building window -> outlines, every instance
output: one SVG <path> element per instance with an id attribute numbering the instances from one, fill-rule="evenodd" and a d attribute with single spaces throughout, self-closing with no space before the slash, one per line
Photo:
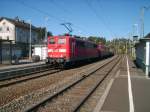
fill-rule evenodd
<path id="1" fill-rule="evenodd" d="M 4 25 L 7 23 L 3 22 L 3 26 Z"/>
<path id="2" fill-rule="evenodd" d="M 7 27 L 7 31 L 9 31 L 9 27 Z"/>
<path id="3" fill-rule="evenodd" d="M 0 27 L 0 33 L 2 31 L 2 27 Z"/>

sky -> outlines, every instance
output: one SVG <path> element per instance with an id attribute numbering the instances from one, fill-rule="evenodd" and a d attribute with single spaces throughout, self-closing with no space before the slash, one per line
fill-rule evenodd
<path id="1" fill-rule="evenodd" d="M 68 32 L 66 28 L 60 24 L 65 23 L 70 23 L 73 25 L 71 25 L 73 30 L 72 34 L 75 35 L 86 36 L 97 36 L 104 37 L 108 40 L 110 40 L 114 38 L 119 38 L 123 37 L 128 38 L 132 36 L 133 35 L 140 34 L 140 25 L 141 11 L 142 7 L 149 7 L 150 5 L 150 0 L 1 0 L 0 12 L 0 16 L 3 17 L 15 18 L 17 16 L 21 19 L 27 21 L 27 22 L 31 20 L 32 24 L 33 25 L 39 27 L 47 27 L 48 31 L 52 31 L 53 35 L 58 35 L 63 34 Z M 150 31 L 150 8 L 146 10 L 145 9 L 144 18 L 144 27 L 145 35 L 149 33 Z"/>

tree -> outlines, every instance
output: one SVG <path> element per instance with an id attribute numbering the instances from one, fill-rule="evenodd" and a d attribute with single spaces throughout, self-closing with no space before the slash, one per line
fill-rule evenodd
<path id="1" fill-rule="evenodd" d="M 38 30 L 38 39 L 40 40 L 44 40 L 45 38 L 45 28 L 41 28 L 41 26 Z M 47 36 L 52 36 L 52 32 L 48 31 L 47 34 Z"/>
<path id="2" fill-rule="evenodd" d="M 45 28 L 41 28 L 41 26 L 38 30 L 38 40 L 43 40 L 45 37 Z"/>
<path id="3" fill-rule="evenodd" d="M 97 40 L 98 43 L 106 44 L 106 39 L 103 37 L 98 37 Z"/>
<path id="4" fill-rule="evenodd" d="M 120 54 L 129 53 L 131 49 L 130 50 L 130 46 L 131 40 L 124 38 L 116 38 L 112 40 L 107 42 L 107 46 L 110 46 L 108 47 L 113 48 L 115 53 L 119 54 L 122 53 Z"/>
<path id="5" fill-rule="evenodd" d="M 47 34 L 47 36 L 53 36 L 52 32 L 48 31 Z"/>
<path id="6" fill-rule="evenodd" d="M 89 36 L 88 39 L 90 41 L 92 41 L 98 44 L 100 43 L 105 44 L 106 43 L 106 39 L 103 37 L 91 36 Z"/>
<path id="7" fill-rule="evenodd" d="M 88 37 L 89 42 L 90 41 L 95 42 L 97 41 L 97 38 L 93 36 L 92 36 Z"/>

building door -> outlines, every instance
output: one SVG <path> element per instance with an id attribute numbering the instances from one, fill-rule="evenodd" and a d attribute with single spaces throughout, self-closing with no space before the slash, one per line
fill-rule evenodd
<path id="1" fill-rule="evenodd" d="M 11 64 L 11 56 L 12 58 L 11 53 L 11 42 L 9 41 L 3 41 L 1 44 L 1 60 L 2 64 Z"/>

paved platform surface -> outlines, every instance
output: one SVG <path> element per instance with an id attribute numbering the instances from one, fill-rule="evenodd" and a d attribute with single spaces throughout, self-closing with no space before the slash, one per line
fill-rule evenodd
<path id="1" fill-rule="evenodd" d="M 26 62 L 24 61 L 20 62 L 19 64 L 15 65 L 8 65 L 0 64 L 0 71 L 3 71 L 11 69 L 20 68 L 25 67 L 38 65 L 45 64 L 45 61 L 35 62 L 37 63 L 33 62 L 35 63 L 27 61 Z"/>
<path id="2" fill-rule="evenodd" d="M 113 79 L 112 84 L 109 84 L 108 91 L 104 93 L 105 98 L 104 96 L 101 100 L 105 100 L 104 101 L 100 101 L 100 103 L 98 103 L 94 112 L 150 112 L 150 79 L 145 76 L 144 72 L 140 69 L 137 68 L 131 60 L 128 61 L 129 63 L 129 67 L 127 67 L 127 62 L 127 58 L 124 58 L 124 60 L 121 65 L 120 69 L 117 73 L 116 77 Z M 128 69 L 126 68 L 129 68 L 129 76 L 128 73 Z M 131 89 L 128 88 L 132 87 L 131 88 Z M 130 84 L 128 83 L 131 82 Z"/>

